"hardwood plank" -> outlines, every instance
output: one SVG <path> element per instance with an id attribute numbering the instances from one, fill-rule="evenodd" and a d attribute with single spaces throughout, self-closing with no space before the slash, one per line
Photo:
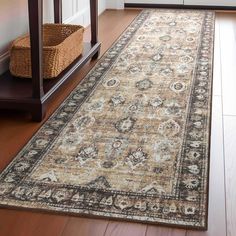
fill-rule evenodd
<path id="1" fill-rule="evenodd" d="M 214 52 L 214 61 L 213 74 L 214 78 L 213 85 L 213 95 L 221 95 L 222 93 L 222 87 L 221 82 L 222 84 L 221 77 L 221 58 L 220 41 L 220 27 L 219 25 L 220 23 L 218 18 L 216 14 L 215 31 L 215 35 Z"/>
<path id="2" fill-rule="evenodd" d="M 222 111 L 222 107 L 221 96 L 213 96 L 212 118 L 211 141 L 210 168 L 210 174 L 209 197 L 209 207 L 208 230 L 207 232 L 189 231 L 187 232 L 187 236 L 226 236 L 226 224 L 225 199 L 224 176 L 224 163 L 223 140 Z"/>
<path id="3" fill-rule="evenodd" d="M 186 234 L 186 230 L 170 228 L 154 226 L 149 225 L 147 231 L 146 236 L 185 236 Z"/>
<path id="4" fill-rule="evenodd" d="M 51 215 L 40 213 L 24 212 L 12 210 L 6 210 L 0 209 L 0 235 L 3 236 L 39 236 L 43 235 L 46 236 L 61 235 L 63 229 L 67 221 L 67 217 L 60 216 L 56 215 Z"/>
<path id="5" fill-rule="evenodd" d="M 41 214 L 37 224 L 36 224 L 35 228 L 32 233 L 33 236 L 53 236 L 53 235 L 57 236 L 61 236 L 64 229 L 67 224 L 69 217 L 61 215 L 57 215 Z M 24 235 L 26 235 L 25 233 Z"/>
<path id="6" fill-rule="evenodd" d="M 236 15 L 234 14 L 220 13 L 216 16 L 219 18 L 220 30 L 220 39 L 222 70 L 222 82 L 223 104 L 223 114 L 228 115 L 236 115 L 236 95 L 235 91 L 236 83 L 235 77 L 236 71 L 236 34 Z"/>
<path id="7" fill-rule="evenodd" d="M 109 222 L 107 229 L 104 235 L 105 236 L 145 236 L 146 234 L 147 229 L 147 225 L 143 224 L 134 223 L 124 222 L 113 221 Z"/>
<path id="8" fill-rule="evenodd" d="M 17 213 L 15 214 L 12 214 L 13 212 L 9 211 L 6 211 L 2 209 L 0 209 L 0 231 L 2 235 L 10 235 L 10 232 L 15 224 L 16 224 L 17 219 L 17 215 L 18 212 L 15 212 L 14 213 Z"/>
<path id="9" fill-rule="evenodd" d="M 66 226 L 62 234 L 62 236 L 103 236 L 105 232 L 109 222 L 108 220 L 90 219 L 74 217 L 71 217 Z"/>
<path id="10" fill-rule="evenodd" d="M 235 143 L 236 137 L 236 117 L 234 116 L 224 116 L 224 128 L 225 150 L 225 157 L 226 179 L 226 196 L 227 220 L 227 224 L 228 236 L 235 236 L 236 234 L 236 187 L 235 189 L 236 183 L 236 157 L 235 159 L 236 147 Z"/>

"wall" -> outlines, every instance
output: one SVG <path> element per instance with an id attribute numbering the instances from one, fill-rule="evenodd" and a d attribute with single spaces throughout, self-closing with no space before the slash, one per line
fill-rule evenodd
<path id="1" fill-rule="evenodd" d="M 12 41 L 19 36 L 25 34 L 28 30 L 28 6 L 27 4 L 28 0 L 0 0 L 0 75 L 8 68 L 9 58 L 9 48 Z M 66 23 L 76 24 L 80 24 L 87 27 L 90 23 L 89 16 L 90 13 L 89 8 L 89 0 L 63 0 L 63 21 Z M 44 22 L 53 22 L 53 0 L 44 0 Z M 99 4 L 99 13 L 102 13 L 106 8 L 106 1 L 114 1 L 112 0 L 98 0 Z"/>
<path id="2" fill-rule="evenodd" d="M 0 73 L 4 71 L 7 65 L 8 61 L 9 54 L 8 52 L 9 42 L 16 38 L 19 35 L 26 32 L 27 31 L 27 27 L 25 23 L 27 20 L 27 6 L 26 1 L 28 0 L 1 0 L 0 15 Z"/>

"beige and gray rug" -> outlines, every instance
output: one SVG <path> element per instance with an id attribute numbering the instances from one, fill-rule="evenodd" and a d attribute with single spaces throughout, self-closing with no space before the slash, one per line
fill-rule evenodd
<path id="1" fill-rule="evenodd" d="M 202 230 L 207 228 L 209 150 L 211 102 L 213 45 L 214 29 L 214 13 L 207 11 L 179 10 L 155 10 L 150 9 L 142 12 L 104 56 L 49 120 L 40 129 L 6 169 L 0 174 L 0 204 L 4 207 L 19 207 L 102 217 L 106 217 L 182 227 L 188 227 Z"/>

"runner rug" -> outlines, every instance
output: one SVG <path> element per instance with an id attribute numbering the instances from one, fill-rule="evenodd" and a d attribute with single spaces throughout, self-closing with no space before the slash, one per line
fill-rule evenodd
<path id="1" fill-rule="evenodd" d="M 211 105 L 212 69 L 214 26 L 214 13 L 209 11 L 177 10 L 159 10 L 149 9 L 142 12 L 134 21 L 52 116 L 40 129 L 11 163 L 0 175 L 0 203 L 2 207 L 15 207 L 87 215 L 95 217 L 105 217 L 205 230 L 207 226 L 209 150 Z"/>

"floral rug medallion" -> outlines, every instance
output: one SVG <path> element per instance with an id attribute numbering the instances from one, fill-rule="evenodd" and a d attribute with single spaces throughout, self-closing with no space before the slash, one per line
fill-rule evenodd
<path id="1" fill-rule="evenodd" d="M 198 229 L 207 229 L 209 151 L 213 49 L 214 27 L 214 13 L 210 11 L 176 10 L 159 10 L 149 9 L 142 12 L 103 57 L 52 116 L 40 129 L 6 169 L 0 174 L 0 205 L 7 207 L 19 207 L 102 217 L 107 217 Z"/>

